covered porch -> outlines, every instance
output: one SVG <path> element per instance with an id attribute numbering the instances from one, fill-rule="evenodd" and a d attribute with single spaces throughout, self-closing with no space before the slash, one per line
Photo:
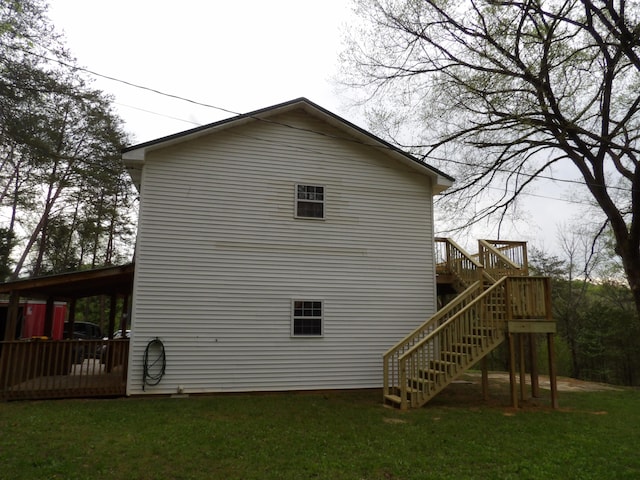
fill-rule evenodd
<path id="1" fill-rule="evenodd" d="M 112 267 L 13 281 L 0 284 L 0 295 L 8 296 L 8 305 L 5 318 L 0 321 L 0 394 L 0 400 L 111 396 L 125 395 L 128 365 L 128 352 L 129 340 L 125 338 L 113 339 L 113 332 L 118 329 L 124 332 L 126 328 L 133 283 L 134 264 Z M 68 332 L 73 332 L 78 298 L 105 296 L 109 298 L 107 339 L 88 340 L 67 338 L 52 341 L 54 324 L 54 303 L 64 301 L 67 305 Z M 46 301 L 44 324 L 44 334 L 42 338 L 20 338 L 21 324 L 20 305 L 21 299 L 40 299 Z"/>

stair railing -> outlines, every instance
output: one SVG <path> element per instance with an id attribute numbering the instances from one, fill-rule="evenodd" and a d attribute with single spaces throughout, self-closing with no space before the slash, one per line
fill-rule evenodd
<path id="1" fill-rule="evenodd" d="M 409 401 L 411 407 L 419 407 L 450 383 L 451 380 L 475 363 L 504 339 L 507 311 L 505 296 L 507 277 L 502 279 L 474 298 L 425 337 L 398 357 L 401 409 L 407 408 Z M 471 348 L 463 353 L 467 357 L 462 361 L 454 361 L 441 357 L 445 352 L 450 353 L 454 351 L 454 347 L 467 344 Z"/>
<path id="2" fill-rule="evenodd" d="M 445 273 L 453 275 L 466 287 L 477 281 L 482 279 L 482 275 L 483 265 L 475 259 L 455 242 L 449 238 L 435 237 L 436 257 L 436 269 L 437 273 Z"/>
<path id="3" fill-rule="evenodd" d="M 405 353 L 429 335 L 433 330 L 463 309 L 479 295 L 482 293 L 483 286 L 481 281 L 476 281 L 468 288 L 429 319 L 401 340 L 394 346 L 385 352 L 383 356 L 383 395 L 388 395 L 392 394 L 401 387 L 400 378 L 399 358 Z"/>
<path id="4" fill-rule="evenodd" d="M 478 261 L 483 266 L 486 273 L 492 278 L 496 280 L 505 276 L 528 276 L 528 269 L 526 251 L 526 242 L 508 242 L 479 240 Z"/>
<path id="5" fill-rule="evenodd" d="M 498 251 L 510 259 L 513 264 L 518 265 L 519 269 L 527 272 L 523 275 L 528 275 L 528 265 L 527 246 L 527 242 L 521 241 L 493 240 L 485 240 L 483 241 L 490 245 L 493 249 Z"/>
<path id="6" fill-rule="evenodd" d="M 503 277 L 450 316 L 398 357 L 399 383 L 397 394 L 400 398 L 400 408 L 420 407 L 449 384 L 452 380 L 475 364 L 503 341 L 506 335 L 508 322 L 512 320 L 551 320 L 550 281 L 548 277 Z"/>

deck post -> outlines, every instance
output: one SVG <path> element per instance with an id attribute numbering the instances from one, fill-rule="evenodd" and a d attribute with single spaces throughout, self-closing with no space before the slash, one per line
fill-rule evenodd
<path id="1" fill-rule="evenodd" d="M 559 408 L 557 393 L 557 382 L 556 373 L 555 358 L 554 341 L 554 337 L 553 333 L 547 333 L 547 341 L 549 370 L 549 374 L 551 394 L 551 406 L 555 409 Z"/>
<path id="2" fill-rule="evenodd" d="M 532 398 L 540 398 L 539 379 L 538 361 L 537 346 L 536 337 L 534 333 L 529 333 L 529 352 L 530 366 L 531 388 Z"/>
<path id="3" fill-rule="evenodd" d="M 515 344 L 514 333 L 509 332 L 508 336 L 509 350 L 509 372 L 510 382 L 511 402 L 513 407 L 516 408 L 518 407 L 518 403 L 516 381 L 515 367 L 516 359 Z"/>
<path id="4" fill-rule="evenodd" d="M 385 357 L 383 355 L 383 403 L 385 400 L 385 396 L 390 393 L 389 384 L 389 378 L 388 365 Z"/>
<path id="5" fill-rule="evenodd" d="M 519 370 L 520 392 L 520 399 L 523 403 L 526 399 L 526 366 L 525 362 L 526 358 L 525 351 L 525 343 L 524 334 L 518 334 L 519 358 Z"/>
<path id="6" fill-rule="evenodd" d="M 488 386 L 488 363 L 486 355 L 481 358 L 482 386 L 482 393 L 484 401 L 488 401 L 489 397 Z"/>

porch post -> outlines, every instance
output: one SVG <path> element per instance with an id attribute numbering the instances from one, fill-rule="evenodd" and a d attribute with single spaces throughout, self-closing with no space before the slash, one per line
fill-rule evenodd
<path id="1" fill-rule="evenodd" d="M 109 339 L 113 339 L 113 333 L 115 328 L 116 306 L 116 295 L 112 293 L 110 297 L 109 318 L 108 331 L 108 335 L 107 335 Z"/>
<path id="2" fill-rule="evenodd" d="M 20 296 L 18 291 L 13 291 L 10 293 L 8 306 L 7 319 L 4 340 L 7 341 L 15 340 L 18 321 L 19 306 Z"/>
<path id="3" fill-rule="evenodd" d="M 76 306 L 77 302 L 77 298 L 72 298 L 69 303 L 68 322 L 68 332 L 63 332 L 63 338 L 67 339 L 68 338 L 73 338 L 74 325 L 75 321 Z"/>
<path id="4" fill-rule="evenodd" d="M 127 325 L 127 321 L 129 317 L 129 294 L 125 294 L 123 300 L 121 317 L 120 318 L 120 329 L 124 339 Z"/>

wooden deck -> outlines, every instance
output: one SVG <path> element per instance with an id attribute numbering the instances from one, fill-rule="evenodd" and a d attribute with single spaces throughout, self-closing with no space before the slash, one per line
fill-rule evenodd
<path id="1" fill-rule="evenodd" d="M 0 342 L 0 400 L 90 397 L 103 397 L 122 396 L 126 394 L 127 367 L 129 339 L 118 339 L 116 340 L 21 340 Z"/>

